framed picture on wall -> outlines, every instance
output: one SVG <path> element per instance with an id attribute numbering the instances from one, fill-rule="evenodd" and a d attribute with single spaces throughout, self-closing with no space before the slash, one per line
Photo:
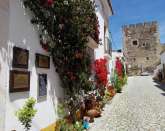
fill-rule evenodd
<path id="1" fill-rule="evenodd" d="M 13 47 L 13 59 L 12 66 L 15 68 L 23 68 L 28 69 L 28 65 L 29 55 L 29 51 L 28 50 L 17 47 Z"/>
<path id="2" fill-rule="evenodd" d="M 36 67 L 41 68 L 48 68 L 49 70 L 50 66 L 50 57 L 45 55 L 40 54 L 36 54 Z"/>
<path id="3" fill-rule="evenodd" d="M 38 74 L 38 96 L 39 98 L 47 95 L 47 74 Z"/>
<path id="4" fill-rule="evenodd" d="M 10 73 L 9 89 L 10 94 L 11 93 L 14 92 L 18 92 L 29 91 L 30 89 L 30 73 L 29 71 L 25 71 L 11 70 Z"/>

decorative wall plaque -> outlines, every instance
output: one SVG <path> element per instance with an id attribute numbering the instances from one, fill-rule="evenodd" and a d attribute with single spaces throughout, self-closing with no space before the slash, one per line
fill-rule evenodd
<path id="1" fill-rule="evenodd" d="M 47 56 L 40 54 L 36 54 L 36 67 L 41 68 L 50 68 L 50 58 L 51 57 Z"/>
<path id="2" fill-rule="evenodd" d="M 48 95 L 47 94 L 47 74 L 39 74 L 38 77 L 38 85 L 39 83 L 38 96 L 41 97 Z"/>
<path id="3" fill-rule="evenodd" d="M 9 92 L 16 92 L 29 91 L 30 89 L 30 72 L 26 71 L 22 71 L 12 70 L 10 72 L 10 77 L 9 88 Z"/>
<path id="4" fill-rule="evenodd" d="M 13 47 L 13 63 L 12 64 L 14 68 L 23 68 L 28 69 L 28 63 L 29 55 L 29 51 L 28 50 L 17 47 Z"/>

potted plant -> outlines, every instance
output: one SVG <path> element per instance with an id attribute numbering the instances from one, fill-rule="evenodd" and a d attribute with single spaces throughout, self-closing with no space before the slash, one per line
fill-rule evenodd
<path id="1" fill-rule="evenodd" d="M 32 120 L 32 119 L 35 115 L 37 111 L 38 110 L 34 109 L 34 104 L 35 106 L 36 100 L 33 98 L 29 98 L 25 103 L 25 105 L 17 111 L 16 110 L 16 115 L 18 119 L 22 124 L 24 127 L 26 131 L 29 131 L 31 126 Z"/>

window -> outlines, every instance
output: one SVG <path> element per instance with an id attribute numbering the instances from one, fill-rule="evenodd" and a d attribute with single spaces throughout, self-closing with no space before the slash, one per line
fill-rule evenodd
<path id="1" fill-rule="evenodd" d="M 143 43 L 143 47 L 147 46 L 146 45 L 146 43 Z"/>
<path id="2" fill-rule="evenodd" d="M 133 58 L 134 62 L 136 61 L 136 58 Z"/>
<path id="3" fill-rule="evenodd" d="M 149 60 L 149 57 L 146 57 L 146 60 Z"/>
<path id="4" fill-rule="evenodd" d="M 135 41 L 132 41 L 132 44 L 135 46 L 139 45 L 138 44 L 137 40 L 133 40 Z"/>

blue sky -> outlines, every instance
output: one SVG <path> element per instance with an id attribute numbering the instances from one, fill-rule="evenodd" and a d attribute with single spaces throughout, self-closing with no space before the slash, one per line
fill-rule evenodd
<path id="1" fill-rule="evenodd" d="M 154 21 L 157 21 L 159 25 L 160 37 L 160 39 L 161 43 L 165 43 L 165 0 L 112 0 L 112 4 L 114 12 L 114 15 L 110 17 L 110 31 L 112 35 L 113 39 L 113 43 L 112 48 L 114 49 L 118 49 L 122 48 L 122 25 L 126 25 L 131 24 Z"/>

